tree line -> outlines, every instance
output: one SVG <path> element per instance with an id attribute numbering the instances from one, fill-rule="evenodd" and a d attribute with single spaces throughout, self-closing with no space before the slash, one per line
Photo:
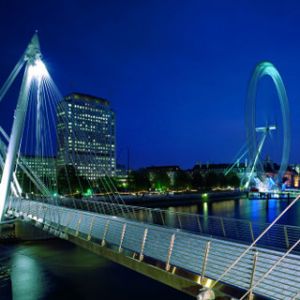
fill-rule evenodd
<path id="1" fill-rule="evenodd" d="M 151 172 L 147 169 L 143 168 L 135 171 L 131 171 L 126 182 L 123 178 L 103 176 L 92 181 L 80 175 L 73 166 L 68 165 L 59 169 L 57 173 L 57 185 L 56 190 L 50 189 L 55 193 L 62 195 L 72 195 L 75 197 L 87 196 L 93 194 L 111 192 L 116 189 L 120 192 L 160 191 L 161 192 L 187 190 L 209 191 L 214 188 L 225 188 L 229 186 L 237 189 L 240 185 L 240 178 L 234 173 L 230 173 L 226 176 L 222 173 L 217 173 L 213 171 L 202 173 L 200 171 L 190 172 L 179 170 L 170 173 L 160 170 L 155 172 Z M 39 194 L 39 191 L 25 174 L 19 174 L 18 179 L 19 179 L 25 193 L 33 192 Z M 47 182 L 44 183 L 48 186 Z"/>
<path id="2" fill-rule="evenodd" d="M 156 172 L 150 176 L 148 169 L 139 169 L 130 173 L 128 180 L 128 189 L 132 191 L 153 190 L 163 191 L 174 190 L 191 190 L 191 189 L 200 191 L 205 190 L 210 190 L 217 187 L 222 188 L 231 187 L 238 188 L 240 185 L 240 180 L 236 173 L 230 173 L 226 176 L 222 173 L 217 173 L 213 171 L 209 171 L 205 173 L 195 172 L 190 173 L 182 170 L 175 171 L 172 176 L 168 176 L 167 172 L 161 171 Z M 173 177 L 173 180 L 170 178 Z"/>

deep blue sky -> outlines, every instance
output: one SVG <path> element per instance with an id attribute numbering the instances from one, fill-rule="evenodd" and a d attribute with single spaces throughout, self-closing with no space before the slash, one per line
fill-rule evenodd
<path id="1" fill-rule="evenodd" d="M 0 5 L 0 83 L 5 79 L 25 48 L 35 29 L 39 30 L 41 46 L 50 73 L 63 94 L 77 91 L 108 98 L 117 114 L 117 143 L 121 163 L 126 161 L 126 148 L 130 149 L 131 165 L 135 167 L 152 165 L 173 164 L 190 167 L 197 161 L 206 162 L 230 162 L 245 140 L 244 107 L 248 81 L 255 64 L 263 60 L 270 60 L 277 66 L 283 78 L 290 101 L 292 130 L 292 143 L 291 162 L 299 162 L 300 140 L 300 124 L 298 116 L 300 111 L 300 1 L 202 1 L 198 0 L 180 1 L 173 0 L 133 1 L 120 0 L 94 1 L 29 1 L 1 0 Z M 1 123 L 8 128 L 15 101 L 12 97 L 1 104 L 0 117 Z M 275 95 L 270 84 L 269 97 Z"/>

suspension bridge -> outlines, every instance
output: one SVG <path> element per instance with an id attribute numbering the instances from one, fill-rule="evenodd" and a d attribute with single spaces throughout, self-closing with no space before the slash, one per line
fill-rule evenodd
<path id="1" fill-rule="evenodd" d="M 292 200 L 284 211 L 270 224 L 258 224 L 241 220 L 175 213 L 171 214 L 163 210 L 137 207 L 125 205 L 109 177 L 105 175 L 99 179 L 107 193 L 108 201 L 97 201 L 79 200 L 69 196 L 61 197 L 53 194 L 42 178 L 22 159 L 22 143 L 31 144 L 25 137 L 28 133 L 26 122 L 31 108 L 33 112 L 35 126 L 33 143 L 28 146 L 41 156 L 49 152 L 51 132 L 46 132 L 51 127 L 49 121 L 54 114 L 52 110 L 56 108 L 56 103 L 51 103 L 50 98 L 61 97 L 43 62 L 37 34 L 35 34 L 25 52 L 0 90 L 0 100 L 2 100 L 19 73 L 25 68 L 10 136 L 1 128 L 0 163 L 2 174 L 0 189 L 0 214 L 2 223 L 18 222 L 23 226 L 32 226 L 51 235 L 64 239 L 93 252 L 200 299 L 217 299 L 225 296 L 240 299 L 300 299 L 300 228 L 278 224 L 279 219 L 298 201 L 299 196 Z M 34 185 L 38 193 L 24 195 L 22 184 L 16 174 L 17 169 L 21 169 Z M 46 110 L 49 114 L 46 120 L 42 121 Z M 42 102 L 48 98 L 49 102 Z"/>

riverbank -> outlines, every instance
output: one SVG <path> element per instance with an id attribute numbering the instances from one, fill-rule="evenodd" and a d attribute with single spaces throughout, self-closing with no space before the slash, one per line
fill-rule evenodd
<path id="1" fill-rule="evenodd" d="M 122 195 L 122 198 L 125 204 L 151 207 L 156 206 L 162 207 L 167 206 L 177 206 L 197 204 L 204 201 L 207 202 L 221 201 L 231 199 L 239 199 L 244 196 L 246 196 L 246 192 L 236 191 L 221 191 L 223 192 L 192 193 L 156 194 L 131 195 Z"/>

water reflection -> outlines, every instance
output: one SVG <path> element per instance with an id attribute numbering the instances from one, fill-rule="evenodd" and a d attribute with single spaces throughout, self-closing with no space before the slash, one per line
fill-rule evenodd
<path id="1" fill-rule="evenodd" d="M 201 214 L 205 217 L 210 216 L 216 216 L 234 218 L 250 220 L 256 222 L 268 223 L 273 221 L 287 206 L 293 200 L 265 199 L 251 199 L 242 198 L 242 199 L 205 202 L 201 202 L 195 205 L 191 205 L 174 207 L 170 207 L 168 211 L 175 212 L 180 212 Z M 279 223 L 300 226 L 300 201 L 299 201 L 280 219 Z M 175 221 L 174 217 L 169 221 L 174 223 Z"/>
<path id="2" fill-rule="evenodd" d="M 229 201 L 222 202 L 218 202 L 212 203 L 211 208 L 211 214 L 214 215 L 221 215 L 227 217 L 233 217 L 235 214 L 235 201 L 233 200 L 227 200 Z"/>
<path id="3" fill-rule="evenodd" d="M 42 294 L 47 292 L 46 289 L 43 290 L 44 273 L 34 259 L 23 254 L 18 254 L 13 257 L 11 262 L 13 267 L 11 273 L 12 285 L 13 299 L 35 300 L 40 298 Z"/>
<path id="4" fill-rule="evenodd" d="M 199 213 L 198 205 L 194 204 L 196 205 L 179 206 L 174 207 L 172 206 L 168 208 L 171 209 L 174 213 L 174 211 L 182 213 L 188 213 L 195 214 Z"/>
<path id="5" fill-rule="evenodd" d="M 188 300 L 192 298 L 171 288 L 119 265 L 113 263 L 82 249 L 77 247 L 66 241 L 60 240 L 51 240 L 21 244 L 15 247 L 8 245 L 4 251 L 0 247 L 0 255 L 9 255 L 11 259 L 9 264 L 11 268 L 11 277 L 13 292 L 13 300 L 38 300 L 61 299 L 74 299 L 78 300 L 93 299 L 137 299 L 152 300 L 159 295 L 161 299 Z M 1 289 L 0 300 L 11 300 L 11 294 L 5 294 Z"/>
<path id="6" fill-rule="evenodd" d="M 209 203 L 205 202 L 203 204 L 203 214 L 205 217 L 208 216 L 208 204 Z"/>
<path id="7" fill-rule="evenodd" d="M 167 210 L 168 213 L 166 215 L 166 220 L 165 220 L 167 225 L 171 227 L 175 227 L 177 224 L 177 220 L 178 222 L 177 218 L 178 218 L 176 214 L 175 213 L 177 210 L 173 207 L 169 207 Z"/>
<path id="8" fill-rule="evenodd" d="M 266 204 L 266 208 L 267 222 L 272 222 L 280 213 L 281 212 L 280 207 L 280 202 L 277 200 L 271 199 L 269 200 L 268 200 Z"/>

